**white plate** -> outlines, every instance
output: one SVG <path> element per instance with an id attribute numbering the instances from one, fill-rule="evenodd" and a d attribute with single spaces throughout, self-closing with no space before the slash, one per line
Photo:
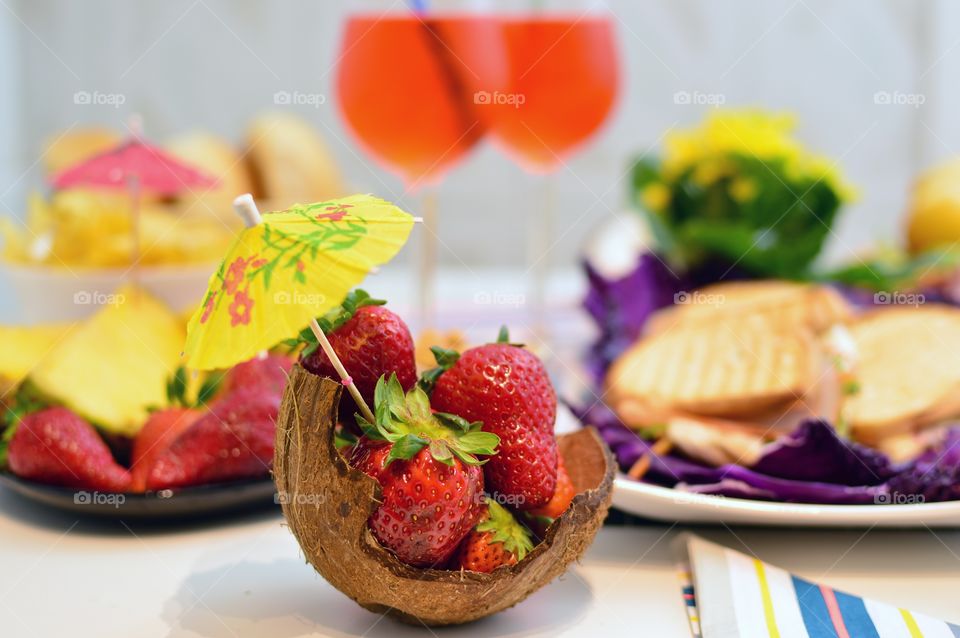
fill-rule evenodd
<path id="1" fill-rule="evenodd" d="M 677 490 L 635 481 L 621 475 L 616 478 L 613 495 L 613 505 L 622 511 L 655 520 L 672 522 L 803 527 L 914 528 L 928 527 L 933 528 L 960 527 L 960 501 L 917 504 L 883 505 L 825 505 L 780 503 L 688 493 Z"/>
<path id="2" fill-rule="evenodd" d="M 916 504 L 868 505 L 827 505 L 782 503 L 690 493 L 632 480 L 619 473 L 615 480 L 612 500 L 613 506 L 622 511 L 649 519 L 674 523 L 715 524 L 822 528 L 960 528 L 960 501 Z M 558 409 L 555 431 L 559 434 L 572 431 L 580 427 L 579 419 L 562 404 Z"/>

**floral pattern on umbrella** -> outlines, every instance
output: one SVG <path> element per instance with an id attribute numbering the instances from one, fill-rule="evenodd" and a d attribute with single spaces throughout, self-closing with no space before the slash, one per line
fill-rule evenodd
<path id="1" fill-rule="evenodd" d="M 263 214 L 262 223 L 243 231 L 211 279 L 200 307 L 190 320 L 185 351 L 188 366 L 200 369 L 224 367 L 253 356 L 258 352 L 295 335 L 314 317 L 322 314 L 339 303 L 350 289 L 358 284 L 370 270 L 392 258 L 405 243 L 413 224 L 413 217 L 388 202 L 368 195 L 355 196 L 311 204 L 296 204 L 288 210 Z"/>

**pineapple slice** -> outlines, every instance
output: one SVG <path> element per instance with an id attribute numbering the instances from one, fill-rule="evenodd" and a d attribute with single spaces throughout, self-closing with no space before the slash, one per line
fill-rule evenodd
<path id="1" fill-rule="evenodd" d="M 128 436 L 135 435 L 147 419 L 149 407 L 166 404 L 165 381 L 178 364 L 186 333 L 178 317 L 157 300 L 133 286 L 126 286 L 104 301 L 112 301 L 68 335 L 36 367 L 29 378 L 44 395 L 67 406 L 108 432 Z"/>
<path id="2" fill-rule="evenodd" d="M 11 398 L 14 390 L 21 382 L 57 344 L 73 329 L 73 324 L 52 324 L 33 326 L 0 326 L 0 342 L 3 346 L 0 358 L 0 404 Z"/>

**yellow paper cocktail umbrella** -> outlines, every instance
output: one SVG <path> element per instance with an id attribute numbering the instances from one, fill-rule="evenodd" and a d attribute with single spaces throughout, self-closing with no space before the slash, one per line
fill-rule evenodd
<path id="1" fill-rule="evenodd" d="M 229 367 L 298 334 L 308 324 L 365 415 L 372 422 L 373 418 L 317 323 L 316 318 L 341 303 L 349 290 L 359 284 L 370 271 L 393 258 L 405 243 L 415 221 L 414 217 L 388 202 L 369 195 L 358 195 L 307 205 L 298 204 L 287 210 L 260 215 L 250 194 L 235 199 L 234 206 L 247 225 L 238 237 L 210 281 L 201 305 L 189 321 L 184 351 L 187 367 L 203 370 Z"/>

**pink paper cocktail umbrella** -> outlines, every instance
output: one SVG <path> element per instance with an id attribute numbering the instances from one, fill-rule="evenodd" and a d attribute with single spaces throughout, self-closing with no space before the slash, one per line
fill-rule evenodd
<path id="1" fill-rule="evenodd" d="M 54 188 L 88 187 L 115 190 L 126 189 L 129 194 L 131 203 L 133 250 L 133 264 L 135 269 L 140 256 L 139 237 L 139 219 L 140 197 L 143 192 L 169 197 L 194 188 L 207 188 L 217 185 L 217 179 L 175 158 L 161 149 L 146 142 L 140 134 L 139 120 L 134 119 L 130 127 L 132 133 L 130 139 L 114 148 L 96 155 L 62 171 L 52 177 L 51 182 Z"/>

